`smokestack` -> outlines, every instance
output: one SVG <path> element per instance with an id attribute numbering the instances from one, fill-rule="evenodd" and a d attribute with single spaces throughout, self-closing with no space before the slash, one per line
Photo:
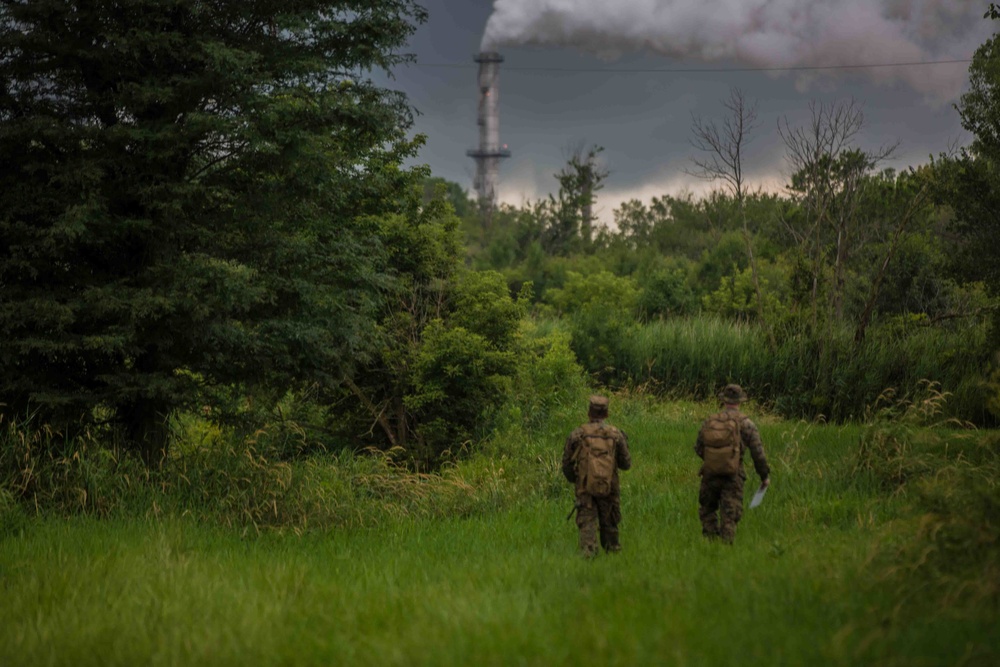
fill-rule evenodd
<path id="1" fill-rule="evenodd" d="M 477 149 L 468 150 L 467 154 L 475 160 L 477 166 L 474 184 L 481 205 L 490 210 L 495 202 L 500 159 L 511 156 L 505 145 L 500 145 L 499 132 L 499 96 L 498 83 L 499 65 L 504 59 L 498 52 L 482 52 L 474 56 L 474 61 L 479 63 L 478 85 L 479 89 L 478 123 L 479 127 L 479 145 Z"/>

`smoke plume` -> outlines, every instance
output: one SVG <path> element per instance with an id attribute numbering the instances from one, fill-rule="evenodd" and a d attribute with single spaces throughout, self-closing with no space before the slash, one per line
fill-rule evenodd
<path id="1" fill-rule="evenodd" d="M 483 50 L 526 45 L 569 47 L 610 60 L 629 52 L 651 51 L 675 60 L 674 64 L 723 63 L 746 67 L 820 67 L 968 59 L 991 32 L 993 23 L 982 18 L 985 3 L 979 0 L 495 0 L 482 42 Z M 825 70 L 796 73 L 805 84 L 811 78 L 861 72 L 879 84 L 901 81 L 927 96 L 944 102 L 960 95 L 967 64 Z"/>

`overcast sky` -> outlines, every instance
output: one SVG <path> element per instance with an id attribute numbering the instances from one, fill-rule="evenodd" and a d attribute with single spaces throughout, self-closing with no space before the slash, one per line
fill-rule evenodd
<path id="1" fill-rule="evenodd" d="M 475 164 L 464 152 L 478 143 L 476 66 L 471 57 L 485 47 L 506 57 L 500 71 L 500 136 L 513 153 L 500 169 L 500 199 L 517 205 L 557 190 L 555 174 L 576 145 L 603 145 L 602 161 L 611 173 L 598 197 L 599 214 L 605 221 L 623 200 L 692 191 L 699 194 L 708 186 L 685 172 L 692 170 L 692 117 L 720 121 L 726 112 L 721 104 L 735 85 L 757 106 L 760 125 L 754 134 L 744 163 L 750 182 L 774 189 L 787 181 L 784 147 L 776 129 L 779 118 L 795 127 L 808 121 L 810 101 L 829 103 L 852 99 L 863 105 L 866 125 L 857 143 L 864 149 L 899 141 L 896 158 L 887 165 L 900 169 L 927 162 L 929 156 L 969 142 L 953 106 L 967 86 L 967 62 L 875 68 L 858 66 L 970 59 L 976 47 L 992 34 L 993 25 L 982 17 L 988 3 L 977 0 L 555 0 L 422 0 L 430 18 L 413 36 L 408 51 L 417 55 L 419 64 L 398 68 L 390 85 L 406 93 L 418 113 L 415 129 L 428 137 L 417 162 L 429 164 L 434 173 L 471 190 Z"/>

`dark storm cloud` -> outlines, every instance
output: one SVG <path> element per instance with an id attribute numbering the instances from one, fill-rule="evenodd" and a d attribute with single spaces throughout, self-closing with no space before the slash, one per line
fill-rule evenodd
<path id="1" fill-rule="evenodd" d="M 906 63 L 966 58 L 990 29 L 980 20 L 984 3 L 974 0 L 619 0 L 496 0 L 481 43 L 485 51 L 506 46 L 542 45 L 573 48 L 610 59 L 632 52 L 652 52 L 683 62 L 732 62 L 758 67 L 836 66 L 861 64 Z M 944 100 L 955 99 L 963 84 L 944 69 L 904 67 L 879 67 L 867 71 L 879 84 L 901 79 L 917 91 Z M 829 69 L 824 75 L 831 76 L 837 71 Z"/>

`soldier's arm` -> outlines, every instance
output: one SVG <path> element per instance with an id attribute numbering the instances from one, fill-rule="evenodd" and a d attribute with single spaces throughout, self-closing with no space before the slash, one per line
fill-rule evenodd
<path id="1" fill-rule="evenodd" d="M 759 431 L 753 421 L 748 418 L 744 418 L 741 428 L 743 443 L 750 451 L 754 466 L 756 472 L 762 481 L 769 479 L 769 466 L 765 454 Z"/>
<path id="2" fill-rule="evenodd" d="M 696 442 L 694 447 L 694 451 L 699 458 L 704 458 L 704 444 L 699 429 L 699 433 L 696 439 Z"/>
<path id="3" fill-rule="evenodd" d="M 616 461 L 617 467 L 621 470 L 630 470 L 632 463 L 630 452 L 628 447 L 627 434 L 619 429 L 619 433 L 620 437 L 616 449 Z"/>
<path id="4" fill-rule="evenodd" d="M 565 443 L 561 466 L 565 478 L 571 483 L 576 483 L 575 453 L 577 441 L 577 433 L 575 430 L 567 439 Z"/>

